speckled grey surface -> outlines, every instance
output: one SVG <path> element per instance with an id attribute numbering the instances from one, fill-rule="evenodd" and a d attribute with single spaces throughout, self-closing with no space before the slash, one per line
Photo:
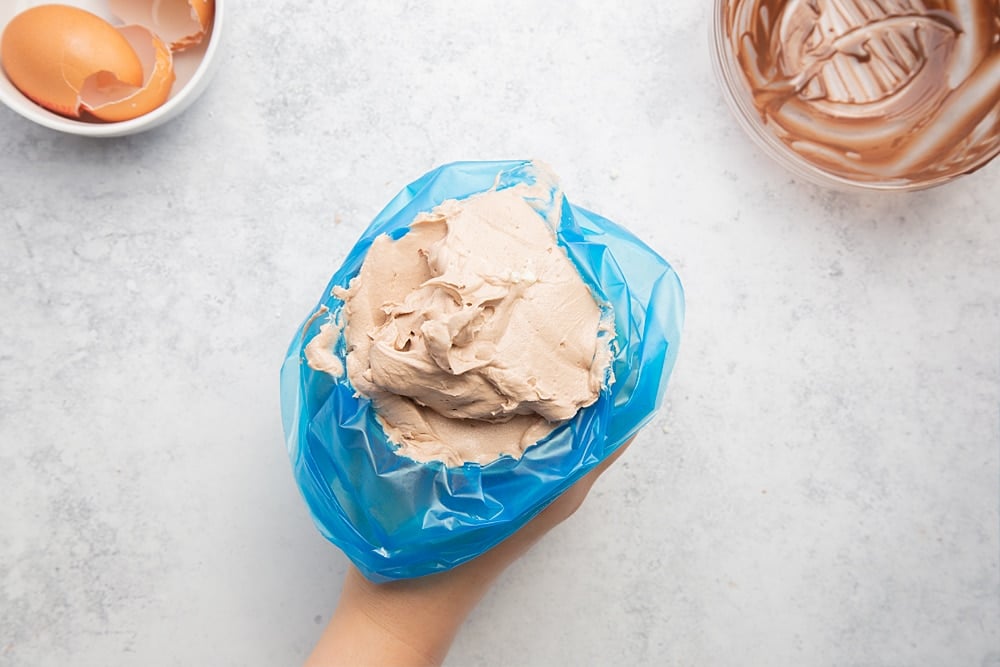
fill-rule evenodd
<path id="1" fill-rule="evenodd" d="M 365 3 L 250 0 L 232 5 L 225 59 L 211 88 L 182 118 L 142 136 L 100 142 L 61 136 L 0 112 L 0 665 L 293 665 L 303 659 L 335 603 L 346 560 L 316 533 L 292 481 L 279 424 L 276 374 L 290 336 L 359 232 L 398 189 L 430 168 L 455 159 L 542 158 L 560 174 L 570 198 L 631 228 L 677 266 L 689 296 L 685 337 L 665 408 L 577 514 L 512 568 L 469 620 L 447 665 L 999 665 L 1000 661 L 1000 518 L 1000 161 L 947 187 L 901 197 L 835 193 L 797 182 L 755 149 L 733 121 L 710 74 L 706 2 L 563 3 Z"/>

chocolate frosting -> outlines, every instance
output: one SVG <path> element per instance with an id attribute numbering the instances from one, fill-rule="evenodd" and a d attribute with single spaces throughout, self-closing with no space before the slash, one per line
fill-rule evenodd
<path id="1" fill-rule="evenodd" d="M 361 269 L 346 290 L 337 288 L 334 294 L 345 301 L 342 316 L 347 351 L 347 375 L 358 393 L 371 399 L 388 438 L 400 446 L 400 453 L 418 461 L 440 460 L 451 466 L 467 462 L 488 463 L 505 454 L 518 458 L 525 449 L 596 400 L 609 375 L 612 323 L 556 239 L 552 227 L 531 204 L 536 186 L 521 185 L 479 194 L 460 201 L 450 200 L 415 219 L 401 239 L 384 235 L 374 240 Z M 332 352 L 339 331 L 335 322 L 326 323 L 305 350 L 310 367 L 338 376 L 343 373 Z"/>

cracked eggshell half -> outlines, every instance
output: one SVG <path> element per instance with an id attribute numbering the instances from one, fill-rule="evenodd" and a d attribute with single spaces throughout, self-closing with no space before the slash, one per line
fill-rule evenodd
<path id="1" fill-rule="evenodd" d="M 172 53 L 162 39 L 141 25 L 128 25 L 117 30 L 125 37 L 141 61 L 144 78 L 141 87 L 120 91 L 107 91 L 97 86 L 93 77 L 86 82 L 80 95 L 84 105 L 95 117 L 105 121 L 118 122 L 136 118 L 159 107 L 167 100 L 175 78 Z"/>
<path id="2" fill-rule="evenodd" d="M 88 106 L 81 93 L 86 85 L 93 91 L 121 90 L 141 87 L 143 80 L 142 63 L 127 39 L 110 24 L 92 13 L 70 6 L 44 5 L 29 9 L 17 15 L 5 27 L 0 38 L 0 63 L 9 80 L 24 94 L 39 105 L 66 116 L 79 117 L 82 110 Z"/>
<path id="3" fill-rule="evenodd" d="M 171 50 L 178 52 L 200 43 L 212 24 L 214 4 L 211 0 L 154 0 L 147 2 L 138 2 L 134 0 L 109 0 L 111 13 L 126 24 L 135 24 L 147 26 L 169 44 Z"/>
<path id="4" fill-rule="evenodd" d="M 83 136 L 112 137 L 138 133 L 158 126 L 182 113 L 205 90 L 220 60 L 220 45 L 224 31 L 224 0 L 208 1 L 210 11 L 199 41 L 181 51 L 171 52 L 166 37 L 158 36 L 156 26 L 122 26 L 120 18 L 113 14 L 109 0 L 72 1 L 60 4 L 89 12 L 116 26 L 116 33 L 129 44 L 142 69 L 138 84 L 133 86 L 134 77 L 124 82 L 125 87 L 115 90 L 115 78 L 122 80 L 124 75 L 101 74 L 82 89 L 91 111 L 80 118 L 67 117 L 36 104 L 16 86 L 7 72 L 0 67 L 0 101 L 23 117 L 51 129 Z M 7 26 L 25 10 L 51 4 L 42 0 L 0 0 L 0 34 L 4 33 Z M 163 6 L 170 4 L 167 0 L 145 0 L 131 4 Z M 201 16 L 186 0 L 172 0 L 187 5 L 187 10 Z M 171 68 L 174 81 L 170 86 Z"/>

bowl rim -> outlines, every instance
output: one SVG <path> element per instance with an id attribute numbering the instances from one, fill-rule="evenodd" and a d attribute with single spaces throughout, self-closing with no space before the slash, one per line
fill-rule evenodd
<path id="1" fill-rule="evenodd" d="M 158 126 L 178 115 L 197 98 L 207 85 L 216 68 L 224 24 L 224 0 L 214 0 L 213 19 L 204 53 L 192 76 L 176 94 L 156 109 L 135 118 L 124 121 L 100 123 L 83 122 L 56 114 L 40 106 L 15 89 L 11 92 L 0 86 L 0 102 L 22 117 L 46 128 L 79 136 L 105 138 L 122 136 L 142 132 Z"/>

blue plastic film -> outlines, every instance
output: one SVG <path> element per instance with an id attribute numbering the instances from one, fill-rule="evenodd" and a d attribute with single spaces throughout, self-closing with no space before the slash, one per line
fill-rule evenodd
<path id="1" fill-rule="evenodd" d="M 346 287 L 358 271 L 373 240 L 380 234 L 403 235 L 419 212 L 427 212 L 448 199 L 461 199 L 491 189 L 536 182 L 531 161 L 455 162 L 430 172 L 401 191 L 370 224 L 326 287 L 319 302 L 296 332 L 281 371 L 282 419 L 294 476 L 319 530 L 348 556 L 364 575 L 374 581 L 410 578 L 447 570 L 482 553 L 512 534 L 644 426 L 660 405 L 677 353 L 684 312 L 683 289 L 671 266 L 635 236 L 609 220 L 556 197 L 556 237 L 598 299 L 610 305 L 614 312 L 613 383 L 602 391 L 597 401 L 526 450 L 518 461 L 506 456 L 486 465 L 472 463 L 450 468 L 439 462 L 420 463 L 395 453 L 366 398 L 357 396 L 346 375 L 338 379 L 305 364 L 304 347 L 344 304 L 331 293 L 335 286 Z M 344 362 L 345 351 L 342 339 L 333 350 Z"/>

